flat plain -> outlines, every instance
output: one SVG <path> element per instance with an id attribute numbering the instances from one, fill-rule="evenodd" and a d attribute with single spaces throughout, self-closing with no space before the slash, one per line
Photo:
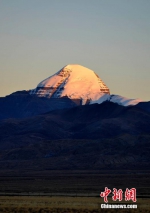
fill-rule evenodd
<path id="1" fill-rule="evenodd" d="M 112 212 L 137 212 L 146 213 L 150 212 L 150 171 L 104 171 L 86 171 L 82 170 L 74 171 L 64 170 L 60 171 L 56 171 L 52 171 L 32 172 L 26 172 L 12 173 L 12 171 L 1 172 L 0 181 L 0 212 L 4 213 L 8 212 L 17 213 L 45 213 L 51 212 L 56 213 L 83 213 Z M 115 200 L 114 204 L 136 204 L 138 208 L 136 209 L 102 209 L 100 204 L 104 203 L 103 198 L 100 197 L 100 192 L 104 191 L 105 186 L 112 190 L 113 188 L 122 189 L 124 193 L 126 188 L 136 188 L 137 192 L 137 202 L 133 203 L 132 201 L 128 202 L 123 199 L 122 202 L 116 201 Z M 108 204 L 112 203 L 112 197 L 110 195 Z"/>

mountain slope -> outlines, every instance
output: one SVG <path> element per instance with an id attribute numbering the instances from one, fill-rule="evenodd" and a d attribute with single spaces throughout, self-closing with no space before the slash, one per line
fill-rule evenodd
<path id="1" fill-rule="evenodd" d="M 10 118 L 22 118 L 34 116 L 40 114 L 53 110 L 61 109 L 65 108 L 69 108 L 74 107 L 80 104 L 80 101 L 78 100 L 70 100 L 70 99 L 66 97 L 57 99 L 53 98 L 49 99 L 42 97 L 44 98 L 35 97 L 37 96 L 32 96 L 26 91 L 20 91 L 16 92 L 11 94 L 11 95 L 1 98 L 0 99 L 0 120 Z"/>
<path id="2" fill-rule="evenodd" d="M 17 119 L 10 119 L 0 122 L 0 169 L 25 169 L 29 167 L 33 170 L 56 169 L 106 169 L 110 168 L 131 169 L 147 169 L 150 165 L 150 159 L 149 155 L 150 149 L 150 114 L 136 106 L 124 107 L 114 103 L 108 102 L 103 102 L 105 103 L 74 107 L 70 109 L 64 109 L 52 111 L 48 113 L 30 118 L 26 118 L 21 120 Z"/>
<path id="3" fill-rule="evenodd" d="M 143 110 L 136 107 L 126 107 L 120 106 L 114 103 L 109 102 L 105 102 L 101 104 L 102 105 L 97 104 L 75 107 L 71 109 L 67 109 L 52 111 L 48 113 L 30 118 L 20 120 L 10 119 L 4 121 L 0 123 L 0 140 L 8 140 L 9 142 L 12 140 L 16 140 L 16 138 L 21 136 L 21 142 L 25 138 L 38 140 L 38 138 L 49 139 L 66 139 L 70 138 L 75 139 L 79 138 L 82 139 L 94 139 L 115 137 L 124 134 L 138 135 L 141 134 L 150 134 L 150 114 Z"/>
<path id="4" fill-rule="evenodd" d="M 141 102 L 137 104 L 137 107 L 142 109 L 148 112 L 150 112 L 150 101 L 148 102 Z"/>
<path id="5" fill-rule="evenodd" d="M 118 95 L 113 95 L 106 94 L 102 95 L 99 99 L 96 100 L 92 100 L 91 99 L 90 104 L 94 104 L 96 103 L 100 104 L 104 102 L 104 101 L 108 101 L 116 103 L 120 105 L 126 106 L 135 105 L 143 101 L 140 99 L 132 99 L 126 98 L 122 96 Z"/>

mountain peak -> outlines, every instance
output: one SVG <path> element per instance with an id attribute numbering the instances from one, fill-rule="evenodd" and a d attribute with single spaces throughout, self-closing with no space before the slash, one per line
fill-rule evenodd
<path id="1" fill-rule="evenodd" d="M 89 99 L 94 100 L 99 98 L 104 94 L 110 94 L 109 89 L 105 84 L 94 71 L 87 68 L 83 66 L 76 64 L 69 64 L 63 67 L 63 68 L 53 75 L 47 78 L 38 84 L 36 88 L 29 93 L 32 95 L 36 95 L 40 97 L 57 98 L 65 96 L 67 96 L 72 99 L 81 99 L 83 104 Z"/>
<path id="2" fill-rule="evenodd" d="M 93 71 L 81 65 L 77 64 L 69 64 L 65 66 L 60 70 L 65 69 L 67 69 L 71 71 L 78 72 L 87 72 L 92 71 L 93 73 Z"/>

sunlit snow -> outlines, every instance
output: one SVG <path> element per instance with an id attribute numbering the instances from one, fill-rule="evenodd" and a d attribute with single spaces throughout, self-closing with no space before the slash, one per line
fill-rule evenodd
<path id="1" fill-rule="evenodd" d="M 105 101 L 109 101 L 112 102 L 117 103 L 124 106 L 132 105 L 136 105 L 138 103 L 142 101 L 143 100 L 137 99 L 130 99 L 117 95 L 110 95 L 110 93 L 109 89 L 105 84 L 94 71 L 80 65 L 75 64 L 71 64 L 64 67 L 60 70 L 58 72 L 39 83 L 35 89 L 31 90 L 30 94 L 33 95 L 40 97 L 54 98 L 58 98 L 66 96 L 71 99 L 79 99 L 82 101 L 82 105 L 86 104 L 88 100 L 89 104 L 99 103 L 99 104 Z"/>
<path id="2" fill-rule="evenodd" d="M 96 99 L 101 97 L 103 94 L 108 93 L 109 95 L 109 90 L 108 88 L 95 72 L 91 70 L 80 65 L 73 64 L 75 65 L 68 65 L 61 69 L 60 71 L 39 83 L 36 89 L 32 90 L 31 93 L 41 97 L 49 97 L 56 98 L 60 97 L 67 96 L 72 99 L 82 99 L 82 103 L 84 104 L 88 99 L 92 100 L 96 100 Z"/>

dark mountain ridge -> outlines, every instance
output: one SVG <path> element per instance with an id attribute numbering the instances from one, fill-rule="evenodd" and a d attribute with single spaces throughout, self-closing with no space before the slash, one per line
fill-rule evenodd
<path id="1" fill-rule="evenodd" d="M 28 134 L 42 134 L 43 138 L 54 139 L 65 139 L 69 138 L 76 139 L 74 138 L 87 139 L 91 138 L 96 139 L 100 137 L 107 138 L 113 136 L 117 136 L 123 133 L 129 133 L 133 135 L 144 133 L 145 134 L 150 134 L 150 113 L 139 108 L 135 106 L 124 107 L 114 103 L 110 102 L 105 102 L 101 104 L 96 104 L 90 105 L 80 106 L 69 109 L 56 110 L 36 116 L 28 118 L 22 119 L 7 119 L 0 123 L 0 139 L 15 135 Z"/>
<path id="2" fill-rule="evenodd" d="M 136 105 L 136 107 L 140 108 L 148 112 L 150 112 L 150 101 L 146 102 L 141 102 Z"/>
<path id="3" fill-rule="evenodd" d="M 108 169 L 112 168 L 129 169 L 150 169 L 150 114 L 147 109 L 145 110 L 138 106 L 130 106 L 126 107 L 110 102 L 105 102 L 101 104 L 78 106 L 67 109 L 61 109 L 55 110 L 38 115 L 26 118 L 12 118 L 1 120 L 0 125 L 0 169 L 24 169 L 29 168 L 33 170 L 62 169 Z"/>
<path id="4" fill-rule="evenodd" d="M 42 97 L 40 98 L 36 96 L 33 96 L 29 94 L 29 91 L 17 91 L 19 92 L 12 93 L 12 94 L 5 97 L 1 97 L 0 100 L 0 120 L 11 118 L 24 118 L 33 116 L 44 113 L 50 111 L 59 109 L 68 108 L 74 107 L 80 104 L 79 100 L 72 100 L 67 97 L 59 98 L 60 99 L 52 98 L 50 99 Z"/>

